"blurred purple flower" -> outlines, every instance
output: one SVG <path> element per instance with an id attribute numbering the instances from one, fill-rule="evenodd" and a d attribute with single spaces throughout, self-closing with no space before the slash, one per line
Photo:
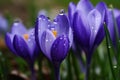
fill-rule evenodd
<path id="1" fill-rule="evenodd" d="M 34 28 L 27 30 L 23 24 L 21 24 L 23 23 L 19 21 L 15 21 L 12 26 L 10 34 L 8 31 L 5 38 L 6 44 L 11 51 L 16 55 L 22 58 L 27 61 L 28 65 L 29 63 L 29 67 L 30 67 L 32 72 L 32 76 L 34 76 L 33 72 L 34 73 L 33 65 L 34 67 L 34 62 L 38 54 L 38 48 L 35 41 Z M 32 80 L 34 80 L 33 78 Z"/>
<path id="2" fill-rule="evenodd" d="M 77 6 L 73 3 L 71 2 L 69 5 L 68 11 L 68 15 L 70 20 L 70 22 L 72 26 L 74 36 L 78 44 L 79 44 L 86 54 L 88 64 L 90 64 L 90 62 L 92 54 L 96 47 L 100 44 L 104 37 L 104 28 L 103 26 L 105 14 L 106 7 L 105 3 L 101 2 L 97 4 L 95 8 L 94 7 L 90 2 L 89 0 L 80 0 L 77 5 Z"/>
<path id="3" fill-rule="evenodd" d="M 116 39 L 115 35 L 116 37 L 115 32 L 115 22 L 116 22 L 117 27 L 116 25 L 116 27 L 118 32 L 118 36 L 120 39 L 120 11 L 117 9 L 115 9 L 111 10 L 113 9 L 108 9 L 107 12 L 106 20 L 106 24 L 107 24 L 110 35 L 111 39 L 113 43 L 113 45 L 116 45 Z M 115 21 L 113 20 L 115 19 Z"/>
<path id="4" fill-rule="evenodd" d="M 1 34 L 7 31 L 8 27 L 8 23 L 6 19 L 1 15 L 0 16 L 0 34 Z"/>
<path id="5" fill-rule="evenodd" d="M 56 78 L 57 78 L 56 80 L 60 79 L 59 78 L 59 70 L 60 64 L 66 57 L 71 45 L 72 45 L 72 33 L 71 28 L 69 24 L 69 22 L 67 16 L 63 13 L 61 12 L 54 20 L 52 23 L 46 16 L 42 15 L 41 15 L 37 18 L 35 31 L 36 39 L 37 43 L 38 43 L 40 48 L 44 54 L 53 64 L 55 68 L 56 72 Z"/>

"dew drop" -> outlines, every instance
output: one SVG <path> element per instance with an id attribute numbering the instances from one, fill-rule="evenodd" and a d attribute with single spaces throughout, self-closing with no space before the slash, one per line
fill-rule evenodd
<path id="1" fill-rule="evenodd" d="M 95 33 L 98 31 L 94 30 Z"/>
<path id="2" fill-rule="evenodd" d="M 34 32 L 31 32 L 32 37 L 34 34 Z"/>
<path id="3" fill-rule="evenodd" d="M 41 18 L 38 19 L 41 20 Z"/>
<path id="4" fill-rule="evenodd" d="M 93 29 L 94 29 L 94 27 L 90 27 Z"/>
<path id="5" fill-rule="evenodd" d="M 57 24 L 57 22 L 52 22 L 55 24 Z"/>
<path id="6" fill-rule="evenodd" d="M 46 39 L 46 42 L 48 42 L 48 39 Z"/>
<path id="7" fill-rule="evenodd" d="M 14 25 L 17 26 L 21 21 L 22 23 L 22 20 L 18 18 L 14 20 Z"/>
<path id="8" fill-rule="evenodd" d="M 28 39 L 28 43 L 29 42 L 32 40 Z"/>
<path id="9" fill-rule="evenodd" d="M 61 9 L 59 13 L 61 14 L 59 15 L 64 15 L 65 11 L 64 9 Z"/>
<path id="10" fill-rule="evenodd" d="M 47 26 L 50 27 L 50 25 Z"/>
<path id="11" fill-rule="evenodd" d="M 40 32 L 40 29 L 37 30 Z"/>
<path id="12" fill-rule="evenodd" d="M 64 38 L 60 37 L 60 41 L 61 40 Z"/>
<path id="13" fill-rule="evenodd" d="M 111 48 L 110 44 L 108 47 L 109 48 Z"/>

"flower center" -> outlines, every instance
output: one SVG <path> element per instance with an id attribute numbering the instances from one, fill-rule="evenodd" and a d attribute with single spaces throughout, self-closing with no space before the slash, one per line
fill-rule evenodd
<path id="1" fill-rule="evenodd" d="M 29 36 L 28 34 L 24 34 L 23 36 L 25 40 L 28 40 Z"/>
<path id="2" fill-rule="evenodd" d="M 52 32 L 56 38 L 57 35 L 57 31 L 56 30 L 52 30 Z"/>

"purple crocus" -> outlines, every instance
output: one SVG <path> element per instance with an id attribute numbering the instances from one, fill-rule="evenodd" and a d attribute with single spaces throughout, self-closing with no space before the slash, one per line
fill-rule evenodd
<path id="1" fill-rule="evenodd" d="M 40 48 L 46 57 L 53 63 L 55 70 L 55 74 L 56 80 L 60 80 L 59 74 L 59 70 L 61 62 L 66 58 L 68 51 L 69 50 L 72 43 L 72 33 L 71 28 L 69 24 L 68 18 L 67 17 L 64 13 L 60 13 L 54 20 L 52 23 L 46 16 L 42 15 L 41 15 L 37 18 L 35 31 L 36 33 L 36 40 L 39 45 Z"/>
<path id="2" fill-rule="evenodd" d="M 0 34 L 7 31 L 8 27 L 8 23 L 6 19 L 0 14 Z"/>
<path id="3" fill-rule="evenodd" d="M 73 34 L 77 42 L 75 43 L 79 43 L 76 45 L 80 45 L 81 49 L 85 52 L 86 56 L 87 64 L 87 68 L 89 68 L 91 60 L 92 55 L 97 46 L 100 44 L 104 37 L 104 28 L 103 26 L 106 8 L 106 7 L 105 3 L 101 2 L 96 5 L 96 7 L 93 6 L 89 0 L 80 0 L 77 5 L 77 6 L 73 3 L 71 2 L 69 5 L 68 15 L 70 20 L 71 25 L 73 30 Z"/>
<path id="4" fill-rule="evenodd" d="M 32 79 L 30 80 L 35 80 L 34 68 L 33 68 L 35 60 L 38 54 L 38 48 L 35 41 L 34 31 L 35 33 L 34 28 L 27 30 L 23 24 L 21 24 L 23 23 L 19 21 L 15 21 L 12 26 L 10 34 L 8 31 L 5 38 L 6 44 L 11 51 L 16 55 L 22 58 L 28 63 L 30 68 L 32 72 L 32 77 L 31 77 Z"/>
<path id="5" fill-rule="evenodd" d="M 117 9 L 115 9 L 111 10 L 113 9 L 108 9 L 107 12 L 106 18 L 106 22 L 110 35 L 112 41 L 114 46 L 118 43 L 116 43 L 116 39 L 115 35 L 116 37 L 115 33 L 116 35 L 115 28 L 115 22 L 117 26 L 116 26 L 118 34 L 119 39 L 120 37 L 120 11 Z M 115 20 L 115 21 L 114 22 L 114 20 Z"/>

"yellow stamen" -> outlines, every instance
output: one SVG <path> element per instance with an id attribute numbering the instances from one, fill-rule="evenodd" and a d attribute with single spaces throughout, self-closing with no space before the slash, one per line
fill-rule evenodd
<path id="1" fill-rule="evenodd" d="M 28 40 L 29 36 L 28 34 L 24 34 L 23 36 L 25 40 Z"/>
<path id="2" fill-rule="evenodd" d="M 52 30 L 52 32 L 56 38 L 57 35 L 57 31 L 56 30 Z"/>

